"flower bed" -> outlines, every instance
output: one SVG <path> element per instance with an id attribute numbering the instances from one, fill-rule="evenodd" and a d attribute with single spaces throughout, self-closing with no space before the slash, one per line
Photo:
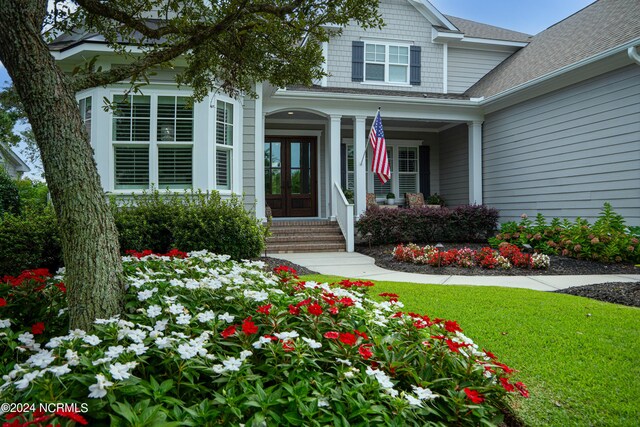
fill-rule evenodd
<path id="1" fill-rule="evenodd" d="M 393 253 L 393 258 L 398 261 L 429 265 L 433 267 L 445 267 L 451 265 L 466 268 L 479 267 L 489 269 L 509 269 L 513 267 L 536 269 L 547 269 L 550 265 L 550 258 L 546 255 L 538 253 L 530 254 L 525 254 L 515 245 L 507 243 L 501 243 L 498 252 L 488 247 L 477 250 L 466 248 L 441 251 L 437 248 L 429 245 L 423 247 L 413 244 L 395 246 Z"/>
<path id="2" fill-rule="evenodd" d="M 65 421 L 91 424 L 152 425 L 175 421 L 178 425 L 303 425 L 392 424 L 400 419 L 403 425 L 499 423 L 508 392 L 528 396 L 525 385 L 510 379 L 514 371 L 465 336 L 457 322 L 404 312 L 396 294 L 381 294 L 385 301 L 374 301 L 366 295 L 373 283 L 347 280 L 332 285 L 300 281 L 292 268 L 277 268 L 277 276 L 260 271 L 260 262 L 237 263 L 204 251 L 188 253 L 172 252 L 169 257 L 135 252 L 124 258 L 127 281 L 126 315 L 96 321 L 93 331 L 65 331 L 58 325 L 67 320 L 62 277 L 27 273 L 18 281 L 8 277 L 0 290 L 0 341 L 3 349 L 0 355 L 0 401 L 5 402 L 61 402 L 86 404 L 87 411 L 80 414 L 70 411 L 45 412 L 28 408 L 26 412 L 5 414 L 4 419 L 12 425 L 41 425 Z M 36 309 L 38 296 L 45 296 L 50 307 L 44 313 Z M 34 298 L 15 301 L 14 296 L 30 294 Z M 18 320 L 20 313 L 34 313 Z"/>

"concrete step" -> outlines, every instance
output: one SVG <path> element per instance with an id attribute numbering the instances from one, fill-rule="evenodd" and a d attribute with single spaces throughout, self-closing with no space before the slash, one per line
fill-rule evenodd
<path id="1" fill-rule="evenodd" d="M 344 243 L 344 239 L 341 233 L 335 234 L 320 234 L 307 233 L 303 234 L 280 234 L 271 236 L 266 239 L 267 244 L 276 243 L 290 243 L 303 242 L 301 243 L 310 242 L 329 242 Z"/>
<path id="2" fill-rule="evenodd" d="M 288 228 L 271 228 L 270 231 L 273 236 L 280 235 L 303 235 L 307 236 L 322 235 L 342 235 L 341 231 L 339 227 L 309 227 L 305 228 L 299 227 L 292 227 Z"/>
<path id="3" fill-rule="evenodd" d="M 309 242 L 305 243 L 298 243 L 294 244 L 288 243 L 279 243 L 267 244 L 267 248 L 266 251 L 267 255 L 275 253 L 288 253 L 311 252 L 342 252 L 346 251 L 346 246 L 344 242 L 340 243 L 324 243 L 326 242 L 314 243 Z"/>
<path id="4" fill-rule="evenodd" d="M 315 226 L 338 225 L 336 221 L 326 220 L 287 220 L 289 219 L 281 220 L 273 219 L 271 223 L 272 227 L 298 226 L 302 227 Z"/>

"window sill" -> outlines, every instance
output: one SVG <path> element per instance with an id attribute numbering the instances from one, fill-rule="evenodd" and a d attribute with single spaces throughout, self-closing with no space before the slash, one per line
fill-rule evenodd
<path id="1" fill-rule="evenodd" d="M 387 82 L 371 81 L 364 81 L 359 84 L 364 85 L 383 86 L 392 87 L 407 87 L 405 88 L 413 87 L 413 85 L 406 83 L 391 83 Z"/>

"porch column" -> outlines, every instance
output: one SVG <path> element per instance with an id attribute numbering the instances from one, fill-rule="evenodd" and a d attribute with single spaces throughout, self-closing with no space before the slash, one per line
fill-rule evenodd
<path id="1" fill-rule="evenodd" d="M 483 204 L 482 193 L 482 125 L 483 121 L 474 121 L 468 123 L 468 147 L 469 157 L 468 161 L 469 175 L 469 204 Z"/>
<path id="2" fill-rule="evenodd" d="M 263 83 L 257 83 L 255 89 L 258 96 L 255 100 L 255 121 L 254 125 L 255 139 L 255 150 L 254 154 L 255 168 L 255 199 L 256 203 L 255 210 L 257 219 L 264 220 L 266 217 L 266 204 L 264 150 L 265 135 L 264 131 L 265 121 L 265 116 L 263 112 Z"/>
<path id="3" fill-rule="evenodd" d="M 337 215 L 337 202 L 334 198 L 334 191 L 335 183 L 340 184 L 341 180 L 340 178 L 341 168 L 340 156 L 341 130 L 341 115 L 330 115 L 329 126 L 329 173 L 329 191 L 328 198 L 330 201 L 330 216 L 332 220 L 335 220 Z"/>
<path id="4" fill-rule="evenodd" d="M 366 159 L 362 161 L 363 156 L 365 152 L 366 143 L 365 124 L 366 116 L 356 116 L 353 121 L 353 127 L 354 131 L 353 135 L 354 147 L 354 162 L 355 166 L 354 187 L 355 217 L 356 219 L 366 211 Z"/>

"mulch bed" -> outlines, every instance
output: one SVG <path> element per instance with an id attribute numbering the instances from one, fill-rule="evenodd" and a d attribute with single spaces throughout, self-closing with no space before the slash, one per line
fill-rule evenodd
<path id="1" fill-rule="evenodd" d="M 550 256 L 550 269 L 528 269 L 512 268 L 507 270 L 499 269 L 484 269 L 479 267 L 467 268 L 450 266 L 439 268 L 426 265 L 399 262 L 393 259 L 392 252 L 395 245 L 382 245 L 378 246 L 356 245 L 356 251 L 369 256 L 375 259 L 375 264 L 383 268 L 396 271 L 427 274 L 439 274 L 469 276 L 516 276 L 549 275 L 589 275 L 612 274 L 640 274 L 640 268 L 636 268 L 633 264 L 607 264 L 586 260 L 581 260 L 559 256 Z M 477 250 L 488 245 L 468 243 L 452 244 L 444 244 L 443 250 L 467 248 Z"/>
<path id="2" fill-rule="evenodd" d="M 574 287 L 556 291 L 553 293 L 560 293 L 589 298 L 601 301 L 635 307 L 640 307 L 640 282 L 612 282 L 582 286 Z"/>
<path id="3" fill-rule="evenodd" d="M 256 259 L 265 263 L 266 265 L 264 270 L 272 272 L 276 267 L 281 266 L 286 266 L 295 269 L 299 275 L 304 275 L 319 274 L 316 272 L 308 269 L 304 267 L 294 263 L 284 260 L 275 258 L 265 257 L 256 258 Z"/>

